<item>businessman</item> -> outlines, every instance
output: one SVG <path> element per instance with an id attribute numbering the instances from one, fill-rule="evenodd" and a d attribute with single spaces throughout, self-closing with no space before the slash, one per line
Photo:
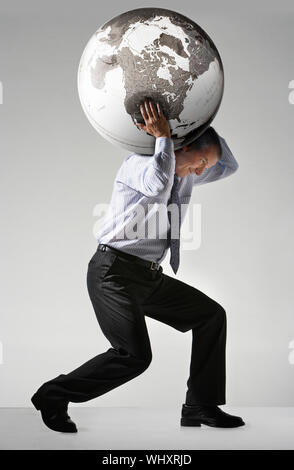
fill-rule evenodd
<path id="1" fill-rule="evenodd" d="M 129 381 L 145 371 L 151 363 L 152 353 L 145 320 L 145 316 L 158 320 L 182 332 L 192 331 L 191 361 L 185 401 L 182 405 L 180 425 L 187 426 L 237 427 L 245 424 L 241 417 L 231 415 L 220 408 L 226 401 L 225 383 L 226 379 L 225 351 L 226 345 L 226 311 L 220 304 L 196 288 L 164 273 L 161 264 L 170 249 L 170 264 L 175 275 L 179 267 L 180 257 L 180 229 L 194 186 L 211 182 L 229 176 L 237 170 L 238 164 L 225 141 L 211 126 L 191 144 L 175 151 L 169 125 L 158 103 L 146 99 L 140 108 L 144 123 L 137 123 L 138 128 L 155 137 L 155 151 L 153 157 L 134 153 L 126 157 L 116 175 L 110 205 L 101 230 L 97 235 L 98 243 L 97 249 L 88 264 L 87 281 L 88 292 L 100 327 L 111 346 L 108 350 L 94 357 L 67 374 L 61 374 L 43 384 L 35 393 L 31 399 L 36 409 L 40 410 L 43 421 L 50 429 L 63 432 L 77 432 L 77 427 L 68 414 L 68 402 L 80 403 L 96 398 Z"/>

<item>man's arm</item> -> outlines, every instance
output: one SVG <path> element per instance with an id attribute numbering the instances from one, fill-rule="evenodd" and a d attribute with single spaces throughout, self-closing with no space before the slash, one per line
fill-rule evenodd
<path id="1" fill-rule="evenodd" d="M 155 152 L 153 156 L 143 156 L 139 154 L 130 154 L 118 172 L 116 180 L 127 185 L 133 189 L 143 194 L 147 197 L 152 197 L 157 196 L 165 189 L 175 170 L 175 162 L 174 145 L 172 139 L 167 137 L 157 137 L 155 144 Z"/>
<path id="2" fill-rule="evenodd" d="M 219 135 L 220 140 L 222 149 L 222 154 L 221 159 L 217 161 L 217 163 L 209 168 L 204 170 L 200 176 L 193 174 L 193 185 L 199 185 L 204 184 L 218 180 L 227 177 L 236 172 L 239 167 L 239 165 L 233 155 L 224 138 Z"/>
<path id="3" fill-rule="evenodd" d="M 128 157 L 120 172 L 117 177 L 117 180 L 124 183 L 148 197 L 158 196 L 165 189 L 168 183 L 172 179 L 175 169 L 176 161 L 174 151 L 174 143 L 171 137 L 169 125 L 160 108 L 159 103 L 156 111 L 152 103 L 145 100 L 145 107 L 141 104 L 141 111 L 146 125 L 137 123 L 138 127 L 152 135 L 156 138 L 154 155 L 148 157 L 137 154 L 133 154 Z"/>
<path id="4" fill-rule="evenodd" d="M 169 137 L 157 137 L 155 144 L 155 152 L 153 156 L 140 176 L 139 181 L 140 185 L 144 190 L 145 194 L 151 196 L 158 195 L 164 190 L 174 174 L 176 161 L 174 151 L 174 145 L 173 140 Z"/>

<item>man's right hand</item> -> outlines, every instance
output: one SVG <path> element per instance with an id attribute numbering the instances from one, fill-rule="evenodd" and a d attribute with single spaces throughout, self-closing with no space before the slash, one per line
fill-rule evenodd
<path id="1" fill-rule="evenodd" d="M 166 137 L 171 138 L 171 134 L 169 124 L 161 110 L 159 103 L 157 103 L 157 112 L 151 100 L 146 99 L 144 102 L 144 105 L 140 105 L 140 109 L 146 125 L 139 123 L 135 124 L 141 129 L 157 138 L 158 137 Z"/>

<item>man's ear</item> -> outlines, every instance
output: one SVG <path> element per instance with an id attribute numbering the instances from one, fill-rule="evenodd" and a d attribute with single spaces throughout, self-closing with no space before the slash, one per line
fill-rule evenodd
<path id="1" fill-rule="evenodd" d="M 189 150 L 189 146 L 187 145 L 186 145 L 181 149 L 185 152 L 187 152 Z"/>

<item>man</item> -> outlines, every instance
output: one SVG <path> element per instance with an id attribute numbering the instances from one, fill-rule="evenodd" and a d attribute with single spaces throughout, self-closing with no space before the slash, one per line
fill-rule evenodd
<path id="1" fill-rule="evenodd" d="M 41 413 L 43 421 L 50 429 L 66 432 L 77 432 L 76 426 L 67 413 L 68 402 L 84 402 L 98 397 L 136 377 L 148 368 L 153 358 L 144 316 L 149 316 L 183 332 L 192 331 L 192 345 L 190 369 L 185 402 L 182 406 L 181 426 L 199 426 L 203 424 L 216 427 L 237 427 L 245 424 L 241 417 L 229 415 L 218 407 L 225 404 L 225 377 L 226 313 L 223 307 L 198 289 L 163 273 L 161 264 L 169 248 L 171 252 L 170 263 L 175 274 L 178 270 L 179 260 L 180 227 L 194 185 L 208 183 L 230 175 L 239 167 L 224 139 L 210 126 L 195 142 L 174 152 L 169 125 L 159 106 L 146 99 L 141 109 L 145 124 L 136 123 L 138 127 L 156 138 L 154 156 L 131 154 L 126 157 L 116 176 L 110 206 L 98 236 L 99 245 L 88 266 L 87 281 L 88 291 L 99 325 L 112 347 L 105 352 L 96 356 L 68 374 L 62 374 L 42 385 L 32 397 L 33 404 Z M 172 207 L 180 209 L 178 214 L 172 213 Z M 158 213 L 160 220 L 159 228 L 157 222 Z"/>

